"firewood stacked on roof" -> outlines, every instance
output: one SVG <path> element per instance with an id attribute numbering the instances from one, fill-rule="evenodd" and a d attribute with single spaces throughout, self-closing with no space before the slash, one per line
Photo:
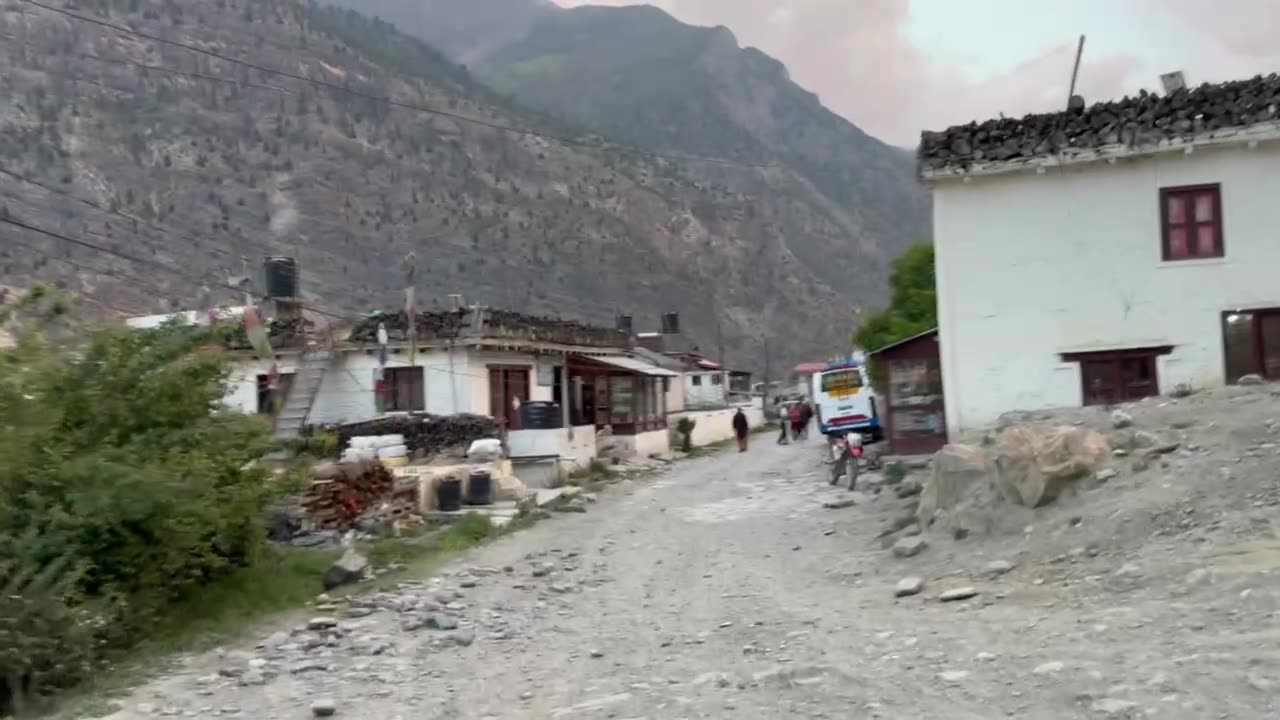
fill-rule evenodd
<path id="1" fill-rule="evenodd" d="M 302 498 L 301 504 L 320 529 L 345 529 L 351 527 L 357 518 L 369 510 L 393 499 L 396 488 L 396 481 L 392 473 L 376 459 L 350 462 L 327 463 L 317 466 L 313 472 L 315 479 Z"/>
<path id="2" fill-rule="evenodd" d="M 404 436 L 406 446 L 411 456 L 427 456 L 436 454 L 448 448 L 460 446 L 465 450 L 474 440 L 499 437 L 498 426 L 492 417 L 468 414 L 436 415 L 421 413 L 392 415 L 364 422 L 337 426 L 339 447 L 348 447 L 352 437 L 400 434 Z"/>
<path id="3" fill-rule="evenodd" d="M 972 164 L 1027 159 L 1075 149 L 1090 149 L 1112 145 L 1149 146 L 1164 140 L 1182 139 L 1217 130 L 1245 127 L 1259 123 L 1280 120 L 1280 75 L 1275 74 L 1219 84 L 1207 84 L 1162 95 L 1147 92 L 1073 111 L 1027 115 L 1021 118 L 999 118 L 955 126 L 939 132 L 924 131 L 917 155 L 921 172 L 948 169 L 966 169 Z"/>
<path id="4" fill-rule="evenodd" d="M 409 322 L 405 312 L 399 311 L 375 314 L 363 319 L 352 328 L 349 339 L 352 343 L 377 343 L 377 331 L 380 324 L 386 327 L 389 342 L 406 342 L 409 338 Z M 416 335 L 419 340 L 456 338 L 468 322 L 468 309 L 422 312 L 415 314 Z"/>
<path id="5" fill-rule="evenodd" d="M 616 329 L 589 325 L 576 321 L 537 316 L 499 309 L 483 308 L 483 327 L 478 329 L 478 336 L 512 338 L 537 341 L 596 346 L 626 346 L 627 336 Z M 464 308 L 459 310 L 425 312 L 416 314 L 416 335 L 418 340 L 447 339 L 457 338 L 472 325 L 474 309 Z M 406 342 L 409 338 L 408 318 L 403 311 L 373 314 L 354 325 L 348 341 L 365 344 L 376 343 L 379 323 L 386 327 L 389 342 Z"/>

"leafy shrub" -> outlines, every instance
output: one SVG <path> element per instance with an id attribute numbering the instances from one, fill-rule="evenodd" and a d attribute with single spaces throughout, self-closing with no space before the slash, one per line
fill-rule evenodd
<path id="1" fill-rule="evenodd" d="M 20 694 L 36 696 L 74 681 L 87 665 L 135 642 L 140 633 L 172 605 L 210 581 L 256 561 L 265 543 L 261 517 L 270 497 L 266 473 L 250 462 L 270 447 L 265 427 L 248 417 L 220 411 L 228 368 L 226 357 L 205 329 L 169 326 L 147 331 L 104 331 L 91 334 L 75 352 L 58 351 L 35 333 L 21 334 L 17 347 L 0 353 L 0 556 L 10 563 L 0 569 L 0 580 L 16 584 L 0 608 L 0 628 L 21 628 L 21 647 L 33 648 L 28 660 L 20 653 L 0 652 L 0 676 L 8 679 L 10 703 Z M 59 569 L 41 584 L 26 578 L 45 578 L 50 567 Z"/>
<path id="2" fill-rule="evenodd" d="M 696 426 L 696 420 L 688 417 L 681 417 L 676 424 L 676 431 L 680 438 L 682 452 L 689 453 L 692 449 L 692 434 Z"/>

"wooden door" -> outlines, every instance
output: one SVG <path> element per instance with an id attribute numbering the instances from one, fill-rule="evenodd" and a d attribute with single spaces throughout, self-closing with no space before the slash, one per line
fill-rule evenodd
<path id="1" fill-rule="evenodd" d="M 517 400 L 520 406 L 529 401 L 530 380 L 528 367 L 505 367 L 496 366 L 488 368 L 490 412 L 500 426 L 512 430 L 520 429 L 520 416 L 517 406 Z"/>
<path id="2" fill-rule="evenodd" d="M 1268 379 L 1280 379 L 1280 313 L 1267 312 L 1258 316 L 1258 333 L 1261 374 Z"/>

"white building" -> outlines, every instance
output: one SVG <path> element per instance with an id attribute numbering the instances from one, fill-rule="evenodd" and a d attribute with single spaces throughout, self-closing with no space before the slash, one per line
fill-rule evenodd
<path id="1" fill-rule="evenodd" d="M 274 357 L 260 357 L 250 350 L 238 350 L 225 404 L 247 413 L 276 414 L 277 432 L 287 420 L 293 426 L 362 422 L 390 412 L 425 412 L 444 415 L 464 413 L 493 416 L 507 431 L 512 457 L 560 456 L 582 466 L 596 456 L 596 431 L 609 427 L 610 446 L 640 456 L 669 453 L 664 384 L 678 377 L 676 373 L 630 357 L 627 337 L 613 330 L 581 326 L 490 309 L 471 309 L 419 315 L 424 320 L 412 353 L 403 329 L 388 331 L 385 366 L 380 358 L 385 349 L 374 338 L 379 318 L 367 319 L 339 341 L 314 339 L 305 347 L 273 347 Z M 538 403 L 556 403 L 555 414 L 535 427 L 523 419 L 522 407 Z M 273 364 L 279 374 L 278 390 L 273 390 L 269 381 Z M 402 318 L 386 318 L 387 326 L 405 325 Z"/>
<path id="2" fill-rule="evenodd" d="M 932 186 L 941 354 L 948 431 L 952 435 L 987 426 L 1007 411 L 1133 400 L 1174 390 L 1222 385 L 1252 373 L 1280 379 L 1280 245 L 1274 222 L 1280 187 L 1280 79 L 1273 77 L 1179 91 L 1171 99 L 1144 95 L 1073 112 L 994 120 L 924 134 L 920 150 L 921 177 Z"/>

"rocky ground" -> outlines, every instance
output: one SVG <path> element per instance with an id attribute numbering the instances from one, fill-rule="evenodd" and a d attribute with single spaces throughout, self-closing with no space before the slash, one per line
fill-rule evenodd
<path id="1" fill-rule="evenodd" d="M 780 447 L 761 436 L 748 454 L 726 453 L 680 463 L 664 476 L 619 482 L 584 514 L 566 514 L 477 550 L 445 573 L 304 617 L 291 629 L 261 633 L 259 645 L 191 657 L 121 701 L 117 720 L 157 717 L 308 718 L 314 713 L 355 718 L 999 718 L 1270 718 L 1280 713 L 1280 541 L 1275 534 L 1280 492 L 1280 399 L 1260 388 L 1148 402 L 1126 410 L 1134 425 L 1119 432 L 1104 409 L 1084 409 L 1053 416 L 1119 433 L 1151 432 L 1177 449 L 1115 456 L 1103 478 L 1038 511 L 1019 532 L 961 539 L 925 530 L 920 547 L 894 552 L 888 547 L 916 533 L 912 527 L 884 537 L 885 528 L 900 527 L 913 502 L 867 480 L 851 507 L 823 507 L 852 494 L 828 487 L 817 440 Z M 944 602 L 957 589 L 970 598 Z"/>

